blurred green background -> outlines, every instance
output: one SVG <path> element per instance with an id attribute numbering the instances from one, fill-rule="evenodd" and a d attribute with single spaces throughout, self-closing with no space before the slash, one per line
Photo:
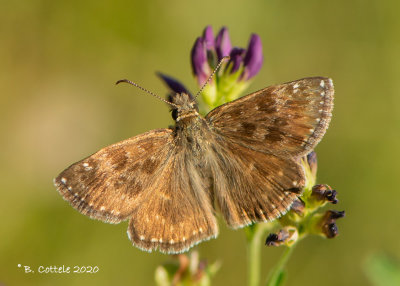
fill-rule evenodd
<path id="1" fill-rule="evenodd" d="M 398 193 L 400 129 L 400 2 L 371 0 L 305 1 L 208 1 L 75 1 L 26 0 L 22 1 L 0 1 L 0 133 L 1 226 L 0 231 L 0 284 L 11 285 L 153 285 L 155 267 L 171 258 L 158 253 L 149 254 L 132 247 L 126 235 L 127 223 L 111 225 L 89 219 L 71 208 L 54 189 L 52 179 L 67 166 L 107 145 L 155 128 L 166 127 L 173 122 L 165 104 L 129 86 L 114 86 L 115 80 L 128 78 L 164 97 L 167 88 L 155 77 L 155 71 L 162 71 L 181 79 L 192 91 L 197 89 L 190 68 L 190 48 L 207 24 L 211 24 L 216 32 L 223 24 L 229 28 L 233 45 L 246 47 L 251 32 L 258 33 L 262 38 L 265 61 L 261 71 L 247 91 L 251 92 L 266 86 L 315 75 L 333 77 L 336 91 L 334 115 L 330 128 L 316 150 L 319 157 L 319 182 L 329 184 L 338 190 L 340 202 L 335 209 L 346 209 L 347 217 L 338 222 L 340 235 L 332 241 L 310 236 L 298 245 L 288 265 L 289 275 L 287 285 L 371 285 L 363 270 L 364 262 L 375 253 L 386 253 L 390 256 L 400 258 L 400 222 Z M 246 285 L 246 252 L 244 231 L 231 231 L 220 221 L 221 231 L 219 238 L 199 245 L 200 256 L 211 261 L 220 260 L 223 264 L 212 285 Z M 98 274 L 24 274 L 18 263 L 36 268 L 41 265 L 91 265 L 100 267 Z M 266 247 L 262 250 L 264 275 L 273 266 L 283 249 Z"/>

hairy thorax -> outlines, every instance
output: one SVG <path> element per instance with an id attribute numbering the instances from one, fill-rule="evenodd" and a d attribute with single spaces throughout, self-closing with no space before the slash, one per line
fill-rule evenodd
<path id="1" fill-rule="evenodd" d="M 175 128 L 175 134 L 177 142 L 181 147 L 187 151 L 190 150 L 190 154 L 199 160 L 203 157 L 208 147 L 209 142 L 211 135 L 209 127 L 205 119 L 200 116 L 194 109 L 192 113 L 185 113 L 182 117 L 178 117 Z"/>

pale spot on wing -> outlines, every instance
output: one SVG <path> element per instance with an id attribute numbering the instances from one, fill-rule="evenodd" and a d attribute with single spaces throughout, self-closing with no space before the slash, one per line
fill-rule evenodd
<path id="1" fill-rule="evenodd" d="M 299 183 L 297 181 L 293 181 L 293 186 L 295 186 Z"/>
<path id="2" fill-rule="evenodd" d="M 140 240 L 144 240 L 146 238 L 142 235 L 140 235 L 139 238 Z M 129 233 L 129 232 L 128 231 L 128 233 Z"/>
<path id="3" fill-rule="evenodd" d="M 65 184 L 66 184 L 67 180 L 66 178 L 62 177 L 61 180 L 62 183 Z"/>
<path id="4" fill-rule="evenodd" d="M 324 80 L 321 80 L 320 85 L 322 88 L 326 85 L 325 84 Z"/>
<path id="5" fill-rule="evenodd" d="M 169 242 L 170 244 L 174 244 L 175 243 L 173 239 L 172 238 Z"/>
<path id="6" fill-rule="evenodd" d="M 293 85 L 293 93 L 297 93 L 298 91 L 299 85 L 300 87 L 299 83 L 297 83 Z"/>
<path id="7" fill-rule="evenodd" d="M 182 237 L 182 241 L 185 242 L 186 241 L 186 237 Z"/>
<path id="8" fill-rule="evenodd" d="M 283 172 L 280 170 L 279 172 L 278 170 L 278 175 L 281 176 L 283 176 Z"/>
<path id="9" fill-rule="evenodd" d="M 160 238 L 159 241 L 161 244 L 163 242 L 162 238 Z"/>
<path id="10" fill-rule="evenodd" d="M 151 242 L 158 242 L 158 239 L 155 238 L 151 238 Z"/>
<path id="11" fill-rule="evenodd" d="M 105 209 L 104 205 L 103 207 L 102 205 L 100 208 L 101 211 L 104 211 Z"/>
<path id="12" fill-rule="evenodd" d="M 201 234 L 203 231 L 203 230 L 200 226 L 199 231 Z"/>
<path id="13" fill-rule="evenodd" d="M 323 97 L 325 96 L 325 92 L 323 90 L 321 93 L 322 98 Z"/>
<path id="14" fill-rule="evenodd" d="M 72 191 L 72 187 L 71 186 L 67 186 L 67 189 L 70 191 Z"/>
<path id="15" fill-rule="evenodd" d="M 81 165 L 84 167 L 85 171 L 89 171 L 93 169 L 93 167 L 89 166 L 90 165 L 86 162 L 85 162 Z"/>

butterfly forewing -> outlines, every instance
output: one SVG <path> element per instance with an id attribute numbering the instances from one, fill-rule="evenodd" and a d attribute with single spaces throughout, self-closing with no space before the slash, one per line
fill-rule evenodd
<path id="1" fill-rule="evenodd" d="M 333 106 L 333 85 L 331 79 L 320 77 L 312 77 L 266 88 L 218 107 L 211 111 L 206 117 L 216 133 L 220 134 L 237 143 L 252 149 L 277 155 L 296 156 L 305 155 L 313 149 L 325 133 L 329 123 Z"/>
<path id="2" fill-rule="evenodd" d="M 55 180 L 55 185 L 60 193 L 72 206 L 85 215 L 107 222 L 116 223 L 129 218 L 142 193 L 148 190 L 152 181 L 158 174 L 158 170 L 163 168 L 171 153 L 172 131 L 167 129 L 151 131 L 141 135 L 133 137 L 102 149 L 96 153 L 72 165 L 61 173 Z"/>

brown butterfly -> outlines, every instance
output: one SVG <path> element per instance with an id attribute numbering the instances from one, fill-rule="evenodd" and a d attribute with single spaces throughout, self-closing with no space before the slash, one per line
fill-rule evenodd
<path id="1" fill-rule="evenodd" d="M 231 228 L 240 228 L 253 223 L 271 221 L 287 212 L 296 198 L 300 196 L 305 183 L 305 175 L 300 160 L 316 146 L 323 136 L 331 119 L 334 89 L 331 79 L 320 77 L 311 77 L 279 85 L 271 86 L 215 108 L 204 117 L 199 115 L 196 102 L 190 95 L 183 93 L 171 97 L 172 114 L 176 124 L 173 128 L 153 130 L 109 146 L 67 168 L 55 180 L 55 185 L 64 199 L 80 212 L 90 217 L 111 223 L 117 223 L 129 219 L 128 235 L 134 245 L 143 250 L 150 251 L 157 249 L 165 253 L 181 253 L 200 242 L 218 236 L 218 229 L 215 213 L 217 208 Z"/>

